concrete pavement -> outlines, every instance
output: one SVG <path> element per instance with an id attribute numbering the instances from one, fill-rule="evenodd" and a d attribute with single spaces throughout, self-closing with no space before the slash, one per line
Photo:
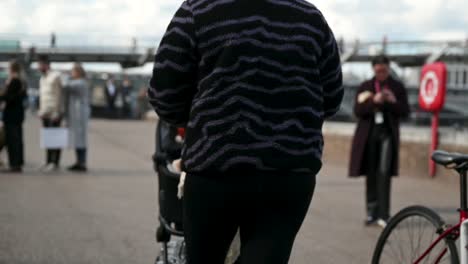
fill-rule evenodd
<path id="1" fill-rule="evenodd" d="M 0 264 L 110 263 L 153 263 L 158 247 L 154 240 L 154 231 L 157 225 L 156 178 L 152 170 L 151 157 L 154 147 L 154 123 L 130 121 L 93 121 L 90 130 L 90 172 L 84 175 L 69 173 L 63 170 L 55 173 L 44 174 L 37 171 L 44 158 L 43 151 L 39 149 L 39 122 L 29 119 L 25 126 L 27 166 L 23 175 L 0 174 Z M 327 164 L 320 175 L 312 207 L 297 240 L 290 263 L 297 264 L 369 263 L 372 251 L 380 230 L 376 228 L 364 228 L 364 181 L 345 178 L 346 170 L 341 164 Z M 422 204 L 434 207 L 449 219 L 456 219 L 455 209 L 458 203 L 458 186 L 435 180 L 405 177 L 394 180 L 393 211 L 412 204 Z M 74 156 L 73 151 L 66 151 L 63 164 L 67 165 L 72 163 Z"/>

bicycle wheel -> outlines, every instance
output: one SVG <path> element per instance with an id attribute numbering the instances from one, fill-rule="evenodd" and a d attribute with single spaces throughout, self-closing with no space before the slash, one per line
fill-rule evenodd
<path id="1" fill-rule="evenodd" d="M 387 264 L 391 263 L 400 264 L 413 264 L 430 246 L 439 236 L 440 231 L 443 230 L 444 222 L 439 215 L 430 209 L 419 206 L 412 206 L 401 211 L 391 219 L 387 226 L 383 231 L 377 243 L 372 260 L 372 264 Z M 458 264 L 459 260 L 456 245 L 454 241 L 449 239 L 445 239 L 439 243 L 421 263 L 439 263 Z M 439 262 L 436 261 L 440 258 Z"/>

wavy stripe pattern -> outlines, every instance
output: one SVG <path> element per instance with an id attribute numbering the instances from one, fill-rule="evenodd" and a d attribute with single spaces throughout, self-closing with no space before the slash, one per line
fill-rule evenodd
<path id="1" fill-rule="evenodd" d="M 282 85 L 297 86 L 297 82 L 303 84 L 307 86 L 312 90 L 313 90 L 319 94 L 316 95 L 321 96 L 321 86 L 318 84 L 314 84 L 310 81 L 306 80 L 305 77 L 301 76 L 286 77 L 266 70 L 255 69 L 251 69 L 246 71 L 239 75 L 233 76 L 228 76 L 224 75 L 223 77 L 219 78 L 213 83 L 209 89 L 205 89 L 201 96 L 202 97 L 208 96 L 214 90 L 221 84 L 226 82 L 233 83 L 237 83 L 250 77 L 255 76 L 264 76 L 270 78 L 276 82 L 282 84 Z M 321 99 L 315 98 L 319 100 Z"/>
<path id="2" fill-rule="evenodd" d="M 192 69 L 193 65 L 189 64 L 184 65 L 180 65 L 174 62 L 167 60 L 166 61 L 160 62 L 155 63 L 154 66 L 155 69 L 168 69 L 170 68 L 180 72 L 188 72 Z"/>
<path id="3" fill-rule="evenodd" d="M 309 24 L 300 22 L 294 23 L 289 23 L 285 22 L 275 21 L 263 16 L 256 15 L 254 16 L 250 16 L 236 19 L 232 19 L 223 21 L 219 21 L 209 25 L 203 26 L 198 30 L 197 29 L 196 34 L 200 36 L 212 30 L 227 26 L 238 25 L 248 23 L 257 22 L 261 22 L 265 25 L 267 25 L 270 27 L 274 27 L 291 30 L 296 29 L 302 29 L 318 35 L 323 38 L 325 34 L 317 28 Z"/>
<path id="4" fill-rule="evenodd" d="M 238 39 L 242 38 L 246 36 L 252 36 L 258 34 L 270 39 L 279 41 L 290 42 L 292 41 L 297 42 L 305 42 L 313 46 L 317 54 L 321 54 L 321 48 L 317 42 L 317 40 L 311 36 L 301 35 L 286 35 L 278 34 L 268 31 L 264 26 L 260 26 L 260 27 L 252 29 L 245 30 L 238 33 L 232 33 L 220 36 L 215 37 L 199 44 L 199 48 L 206 48 L 218 42 L 226 41 L 227 40 Z"/>
<path id="5" fill-rule="evenodd" d="M 227 47 L 237 46 L 243 44 L 249 44 L 258 48 L 265 49 L 270 49 L 279 52 L 291 52 L 296 53 L 306 59 L 311 63 L 316 63 L 317 55 L 311 54 L 304 49 L 306 48 L 295 44 L 291 44 L 287 43 L 283 44 L 276 44 L 266 43 L 256 39 L 250 38 L 241 38 L 229 41 L 228 41 L 217 47 L 206 52 L 202 57 L 202 66 L 208 58 L 212 57 L 218 54 L 219 52 Z"/>
<path id="6" fill-rule="evenodd" d="M 182 29 L 179 27 L 174 27 L 165 33 L 164 37 L 166 37 L 172 34 L 177 34 L 185 38 L 189 41 L 191 45 L 195 46 L 196 44 L 195 40 L 192 37 L 192 36 L 187 33 Z"/>
<path id="7" fill-rule="evenodd" d="M 322 118 L 322 112 L 318 111 L 318 110 L 311 106 L 303 106 L 295 108 L 284 108 L 286 109 L 273 108 L 259 104 L 245 97 L 241 96 L 234 96 L 228 100 L 219 107 L 204 111 L 198 111 L 192 118 L 189 122 L 187 126 L 191 128 L 195 127 L 198 123 L 202 117 L 207 116 L 214 115 L 218 113 L 222 110 L 234 104 L 238 103 L 255 109 L 263 114 L 272 115 L 294 114 L 303 113 L 309 114 L 319 119 Z"/>
<path id="8" fill-rule="evenodd" d="M 295 2 L 296 1 L 286 0 L 265 0 L 268 2 L 274 5 L 285 7 L 288 7 L 302 12 L 309 15 L 321 15 L 321 13 L 316 9 L 312 9 L 309 7 L 304 7 L 293 2 Z"/>
<path id="9" fill-rule="evenodd" d="M 237 87 L 238 91 L 246 89 L 256 92 L 262 92 L 266 94 L 272 95 L 281 93 L 282 91 L 287 92 L 299 91 L 308 93 L 314 100 L 320 103 L 323 101 L 321 90 L 320 88 L 313 85 L 307 85 L 311 83 L 300 76 L 292 77 L 285 77 L 266 71 L 252 70 L 247 72 L 246 72 L 239 76 L 225 76 L 214 82 L 210 89 L 205 89 L 201 96 L 202 99 L 207 98 L 220 97 L 224 95 L 226 90 L 231 90 L 231 92 L 236 92 L 230 88 L 233 87 Z M 243 85 L 249 77 L 258 77 L 263 76 L 268 77 L 283 85 L 277 88 L 261 88 L 264 86 L 252 85 Z M 218 87 L 225 82 L 234 83 L 229 86 L 220 90 Z"/>
<path id="10" fill-rule="evenodd" d="M 248 167 L 263 171 L 288 170 L 300 172 L 317 172 L 315 160 L 320 160 L 323 150 L 323 137 L 321 129 L 324 119 L 336 113 L 339 109 L 343 94 L 340 60 L 335 39 L 320 11 L 305 0 L 273 0 L 251 1 L 247 7 L 241 0 L 189 0 L 184 2 L 174 17 L 163 38 L 156 54 L 153 72 L 147 94 L 151 103 L 161 119 L 178 126 L 187 125 L 186 143 L 182 152 L 186 172 L 225 171 Z"/>
<path id="11" fill-rule="evenodd" d="M 208 12 L 219 6 L 224 5 L 230 4 L 238 0 L 216 0 L 218 1 L 213 1 L 208 5 L 202 8 L 196 8 L 193 10 L 193 14 L 196 15 L 200 15 Z"/>
<path id="12" fill-rule="evenodd" d="M 285 141 L 296 143 L 300 143 L 309 148 L 312 143 L 316 143 L 322 141 L 322 135 L 319 133 L 309 138 L 301 138 L 295 137 L 285 134 L 278 134 L 271 136 L 267 136 L 258 134 L 249 124 L 244 122 L 240 122 L 235 124 L 231 129 L 226 132 L 221 132 L 217 134 L 208 134 L 206 129 L 204 130 L 204 134 L 202 138 L 201 138 L 189 148 L 186 150 L 186 154 L 191 156 L 194 160 L 204 155 L 216 142 L 224 137 L 234 135 L 239 129 L 247 133 L 253 138 L 258 141 L 266 141 L 270 142 Z M 201 145 L 203 147 L 200 149 Z"/>
<path id="13" fill-rule="evenodd" d="M 323 97 L 319 95 L 315 94 L 313 90 L 306 86 L 288 86 L 280 87 L 272 89 L 268 89 L 260 86 L 251 85 L 247 83 L 238 82 L 224 89 L 216 95 L 212 96 L 205 96 L 197 101 L 193 102 L 192 111 L 196 111 L 198 107 L 202 106 L 210 102 L 219 101 L 223 96 L 232 94 L 235 91 L 246 90 L 265 94 L 265 96 L 274 96 L 278 94 L 283 93 L 286 97 L 287 93 L 296 92 L 302 92 L 311 96 L 319 102 L 322 103 L 323 101 Z"/>
<path id="14" fill-rule="evenodd" d="M 201 80 L 199 85 L 202 86 L 207 81 L 217 75 L 231 73 L 236 71 L 245 63 L 256 63 L 260 62 L 268 66 L 274 67 L 279 70 L 283 72 L 299 72 L 300 74 L 313 75 L 319 75 L 319 70 L 312 67 L 308 68 L 300 67 L 302 66 L 294 65 L 282 64 L 281 62 L 266 58 L 262 56 L 254 57 L 240 56 L 235 64 L 228 67 L 218 67 L 213 69 L 212 72 L 202 79 Z M 243 65 L 247 67 L 249 65 Z"/>

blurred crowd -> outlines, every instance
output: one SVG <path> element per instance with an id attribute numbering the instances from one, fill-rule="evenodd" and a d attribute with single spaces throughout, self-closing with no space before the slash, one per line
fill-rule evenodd
<path id="1" fill-rule="evenodd" d="M 52 69 L 48 56 L 39 56 L 38 61 L 38 69 L 41 75 L 37 94 L 28 95 L 28 83 L 24 69 L 18 61 L 11 61 L 8 66 L 8 77 L 4 84 L 0 86 L 0 112 L 2 116 L 2 125 L 0 131 L 0 148 L 6 147 L 8 154 L 8 167 L 7 172 L 21 173 L 24 165 L 24 154 L 23 125 L 25 118 L 26 109 L 30 106 L 38 109 L 37 114 L 42 123 L 41 137 L 51 131 L 60 128 L 67 133 L 69 139 L 68 146 L 74 148 L 76 153 L 76 162 L 68 167 L 69 171 L 82 172 L 87 172 L 88 136 L 88 121 L 91 116 L 93 92 L 91 85 L 91 81 L 82 65 L 78 63 L 74 64 L 68 72 L 60 72 Z M 145 92 L 139 92 L 135 99 L 132 93 L 134 89 L 132 82 L 128 76 L 124 76 L 122 80 L 116 81 L 112 75 L 107 75 L 102 95 L 105 103 L 100 112 L 96 111 L 102 117 L 113 119 L 121 119 L 140 118 L 144 117 L 146 110 L 146 96 Z M 61 148 L 47 148 L 45 155 L 45 163 L 39 170 L 46 172 L 60 169 Z"/>

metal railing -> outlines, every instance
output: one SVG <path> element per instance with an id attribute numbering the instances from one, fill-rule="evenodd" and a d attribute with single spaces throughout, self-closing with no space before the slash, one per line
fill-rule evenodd
<path id="1" fill-rule="evenodd" d="M 137 37 L 95 34 L 90 34 L 82 35 L 78 34 L 74 35 L 69 34 L 51 35 L 39 35 L 17 34 L 0 34 L 0 44 L 2 40 L 16 41 L 19 42 L 20 48 L 25 49 L 33 47 L 40 49 L 51 48 L 64 48 L 68 49 L 73 48 L 90 49 L 114 47 L 130 49 L 134 47 L 153 48 L 159 44 L 160 38 L 158 37 Z"/>
<path id="2" fill-rule="evenodd" d="M 464 64 L 449 64 L 448 67 L 448 87 L 451 89 L 461 90 L 465 90 L 468 91 L 468 65 Z M 468 106 L 468 101 L 467 104 Z"/>
<path id="3" fill-rule="evenodd" d="M 463 40 L 459 41 L 387 41 L 386 40 L 378 42 L 361 42 L 357 41 L 353 43 L 342 43 L 341 46 L 342 53 L 353 52 L 356 54 L 361 55 L 373 56 L 384 53 L 397 56 L 400 55 L 408 55 L 431 54 L 439 50 L 447 49 L 446 53 L 455 54 L 464 54 L 468 55 L 468 41 Z"/>
<path id="4" fill-rule="evenodd" d="M 21 48 L 28 48 L 32 47 L 41 48 L 48 48 L 52 47 L 63 48 L 83 48 L 94 49 L 100 47 L 123 47 L 127 48 L 132 47 L 155 48 L 159 43 L 162 36 L 140 37 L 94 34 L 75 34 L 39 35 L 17 34 L 0 34 L 0 44 L 2 40 L 12 40 L 19 41 Z M 468 40 L 448 41 L 390 41 L 384 39 L 381 41 L 363 41 L 347 42 L 340 40 L 340 48 L 343 54 L 350 52 L 364 56 L 372 56 L 383 53 L 394 55 L 408 55 L 431 54 L 439 50 L 445 49 L 445 52 L 451 54 L 464 54 L 468 55 Z"/>

